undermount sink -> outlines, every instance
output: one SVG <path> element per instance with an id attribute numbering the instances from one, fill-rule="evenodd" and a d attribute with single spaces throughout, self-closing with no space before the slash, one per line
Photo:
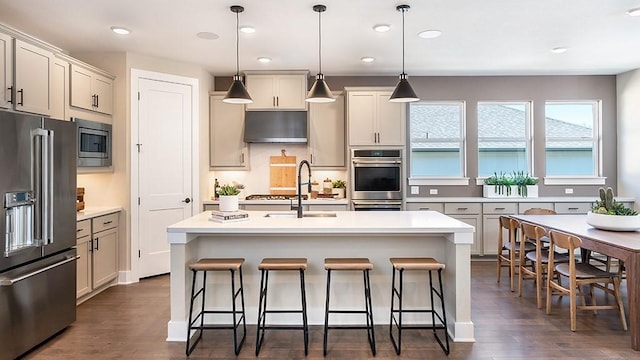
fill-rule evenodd
<path id="1" fill-rule="evenodd" d="M 303 217 L 336 217 L 336 213 L 327 212 L 324 212 L 320 213 L 303 213 Z M 294 213 L 269 213 L 264 216 L 266 217 L 270 217 L 277 218 L 275 217 L 292 218 L 296 218 L 298 214 Z"/>

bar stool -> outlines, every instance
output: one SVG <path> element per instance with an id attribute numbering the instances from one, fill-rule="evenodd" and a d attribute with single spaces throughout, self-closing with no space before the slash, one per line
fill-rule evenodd
<path id="1" fill-rule="evenodd" d="M 442 271 L 446 266 L 432 258 L 390 258 L 393 268 L 392 283 L 391 313 L 389 330 L 391 341 L 398 355 L 400 355 L 401 351 L 402 329 L 432 329 L 434 336 L 446 355 L 450 353 L 449 339 L 447 331 L 447 327 L 445 307 L 442 278 Z M 429 280 L 431 305 L 431 309 L 403 309 L 403 275 L 405 270 L 426 270 L 429 274 Z M 403 325 L 402 320 L 403 313 L 430 313 L 432 320 L 431 325 Z M 436 269 L 438 274 L 439 289 L 434 288 L 432 273 Z M 435 309 L 434 300 L 434 294 L 439 298 L 442 310 L 439 314 Z M 436 330 L 440 329 L 444 330 L 444 343 L 438 335 Z M 394 322 L 398 331 L 397 342 L 393 335 L 393 328 Z M 396 271 L 399 275 L 399 287 L 396 287 Z M 395 300 L 396 296 L 398 300 L 398 309 L 395 308 Z M 437 317 L 438 323 L 435 322 Z"/>
<path id="2" fill-rule="evenodd" d="M 372 354 L 376 356 L 374 328 L 371 295 L 369 272 L 374 268 L 368 258 L 325 258 L 324 262 L 324 266 L 327 271 L 327 282 L 325 312 L 324 332 L 323 349 L 323 355 L 327 356 L 328 329 L 366 329 L 369 343 L 371 348 Z M 334 270 L 348 270 L 363 271 L 365 306 L 365 310 L 331 310 L 329 306 L 330 304 L 330 295 L 331 273 Z M 328 322 L 330 313 L 361 314 L 366 314 L 366 326 L 352 326 L 347 325 L 343 326 L 329 326 Z"/>
<path id="3" fill-rule="evenodd" d="M 236 355 L 238 355 L 246 337 L 246 332 L 245 309 L 243 288 L 242 265 L 246 259 L 242 258 L 211 258 L 209 259 L 202 259 L 194 263 L 188 265 L 193 274 L 188 326 L 186 349 L 186 355 L 189 356 L 197 344 L 201 339 L 204 330 L 219 329 L 233 329 L 234 350 Z M 231 279 L 232 310 L 205 310 L 205 297 L 206 277 L 207 271 L 230 271 Z M 205 314 L 231 314 L 233 319 L 233 325 L 220 325 L 204 324 L 204 318 Z M 200 312 L 193 318 L 194 301 L 200 295 L 202 295 Z M 203 278 L 202 286 L 196 293 L 196 278 L 198 272 L 203 272 Z M 191 330 L 201 330 L 191 346 Z M 238 328 L 242 321 L 243 334 L 241 339 L 238 343 Z M 236 290 L 235 277 L 236 271 L 239 276 L 239 288 Z M 241 304 L 241 310 L 236 309 L 237 297 L 240 296 Z M 195 325 L 199 318 L 201 324 Z"/>
<path id="4" fill-rule="evenodd" d="M 258 356 L 263 342 L 265 329 L 278 330 L 303 330 L 305 357 L 308 352 L 308 328 L 306 302 L 305 280 L 304 273 L 307 267 L 307 258 L 265 258 L 259 265 L 259 270 L 261 270 L 261 279 L 257 328 L 256 344 L 255 355 Z M 299 270 L 300 277 L 301 305 L 301 310 L 267 310 L 267 292 L 269 271 L 294 271 Z M 302 326 L 285 326 L 265 325 L 266 321 L 266 313 L 298 313 L 302 314 Z"/>

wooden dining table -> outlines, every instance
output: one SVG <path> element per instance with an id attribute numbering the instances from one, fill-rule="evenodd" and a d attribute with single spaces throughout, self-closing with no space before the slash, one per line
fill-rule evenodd
<path id="1" fill-rule="evenodd" d="M 540 226 L 547 230 L 557 230 L 574 235 L 582 239 L 582 248 L 600 253 L 622 260 L 625 264 L 629 314 L 629 330 L 631 338 L 631 346 L 633 350 L 640 351 L 640 231 L 627 231 L 623 232 L 599 230 L 586 223 L 586 215 L 510 215 L 515 219 Z"/>

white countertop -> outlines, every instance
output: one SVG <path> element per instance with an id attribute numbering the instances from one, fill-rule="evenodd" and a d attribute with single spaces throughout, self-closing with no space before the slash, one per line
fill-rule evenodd
<path id="1" fill-rule="evenodd" d="M 123 209 L 118 206 L 96 206 L 92 207 L 85 207 L 85 209 L 77 212 L 77 221 L 88 219 L 112 213 L 121 211 Z"/>
<path id="2" fill-rule="evenodd" d="M 412 234 L 472 233 L 475 231 L 474 227 L 445 215 L 434 211 L 409 211 L 369 212 L 339 211 L 335 212 L 336 217 L 308 217 L 299 219 L 295 217 L 264 217 L 270 213 L 286 213 L 295 214 L 295 212 L 265 211 L 247 211 L 249 215 L 249 220 L 224 223 L 209 221 L 210 211 L 206 211 L 195 216 L 172 225 L 167 228 L 170 243 L 179 243 L 184 241 L 170 234 L 231 234 L 235 233 L 250 234 Z M 308 211 L 304 213 L 322 213 L 315 211 Z M 472 236 L 466 237 L 472 242 Z"/>
<path id="3" fill-rule="evenodd" d="M 423 202 L 432 203 L 449 203 L 453 202 L 468 203 L 492 203 L 499 202 L 507 203 L 530 202 L 536 203 L 547 202 L 585 202 L 592 203 L 600 199 L 596 194 L 595 196 L 584 197 L 586 196 L 577 197 L 562 196 L 552 197 L 539 197 L 535 198 L 531 197 L 494 198 L 478 197 L 408 197 L 405 202 L 410 203 Z M 615 200 L 619 202 L 635 202 L 635 199 L 631 197 L 616 197 Z"/>
<path id="4" fill-rule="evenodd" d="M 323 198 L 321 199 L 314 199 L 302 200 L 303 205 L 348 205 L 350 200 L 346 199 Z M 275 205 L 280 204 L 284 204 L 288 205 L 292 203 L 292 201 L 288 200 L 248 200 L 243 199 L 239 200 L 239 205 L 248 204 L 255 205 L 266 204 L 270 204 Z M 220 202 L 217 200 L 204 200 L 203 203 L 205 205 L 217 204 Z M 294 204 L 297 204 L 297 200 L 293 200 L 293 205 Z"/>

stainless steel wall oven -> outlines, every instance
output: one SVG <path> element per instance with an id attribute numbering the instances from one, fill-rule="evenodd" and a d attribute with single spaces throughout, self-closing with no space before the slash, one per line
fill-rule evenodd
<path id="1" fill-rule="evenodd" d="M 399 149 L 351 149 L 351 195 L 354 210 L 401 210 L 401 203 L 403 196 L 403 150 Z"/>

